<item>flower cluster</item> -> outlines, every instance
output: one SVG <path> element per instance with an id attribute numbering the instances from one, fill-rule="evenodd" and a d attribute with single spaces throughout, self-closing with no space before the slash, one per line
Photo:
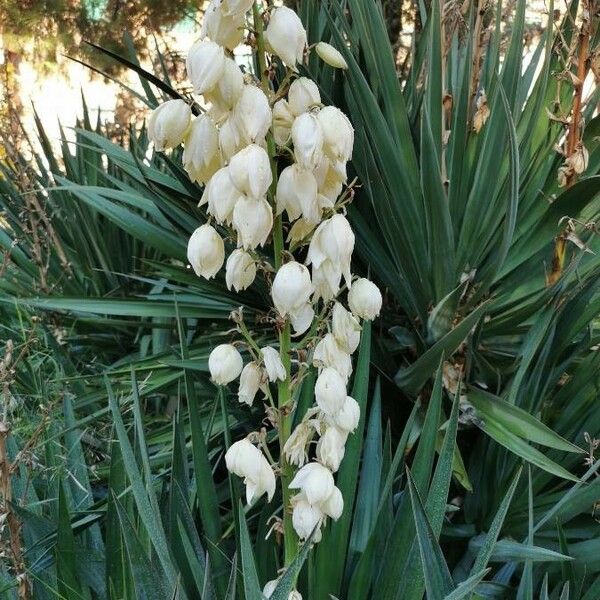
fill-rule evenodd
<path id="1" fill-rule="evenodd" d="M 283 485 L 295 492 L 285 509 L 299 538 L 318 541 L 327 518 L 338 519 L 343 509 L 343 496 L 333 480 L 343 458 L 347 437 L 359 426 L 360 406 L 347 392 L 354 354 L 360 342 L 361 320 L 374 320 L 382 306 L 380 290 L 367 279 L 353 279 L 350 263 L 356 239 L 344 211 L 352 196 L 347 179 L 347 164 L 353 154 L 354 130 L 347 116 L 335 106 L 324 106 L 316 83 L 297 73 L 308 51 L 306 31 L 295 12 L 284 6 L 258 16 L 260 28 L 253 28 L 267 50 L 280 59 L 288 71 L 278 90 L 271 89 L 269 76 L 258 81 L 237 66 L 230 51 L 241 42 L 251 1 L 243 0 L 212 0 L 206 13 L 201 39 L 191 47 L 187 57 L 187 71 L 195 92 L 208 108 L 195 117 L 184 100 L 171 100 L 158 107 L 150 118 L 149 133 L 158 151 L 184 144 L 183 164 L 191 179 L 204 185 L 200 206 L 205 206 L 210 219 L 195 230 L 188 242 L 188 261 L 197 275 L 208 279 L 216 276 L 225 264 L 226 287 L 239 291 L 247 289 L 262 272 L 271 286 L 274 328 L 280 335 L 279 346 L 259 347 L 238 314 L 236 320 L 245 341 L 217 346 L 209 356 L 209 369 L 214 383 L 224 386 L 239 378 L 238 400 L 251 406 L 260 390 L 272 404 L 269 414 L 280 438 L 280 464 L 272 464 L 263 437 L 255 434 L 232 444 L 225 455 L 227 470 L 244 479 L 248 504 L 266 493 L 269 502 L 275 493 L 277 475 L 292 471 Z M 319 372 L 314 389 L 315 405 L 307 411 L 294 431 L 284 433 L 283 420 L 290 422 L 295 408 L 294 393 L 311 365 Z M 347 68 L 343 56 L 334 48 L 322 42 L 315 46 L 317 54 L 332 67 Z M 270 383 L 287 392 L 273 403 Z M 239 347 L 245 345 L 252 359 L 244 364 Z M 273 241 L 273 257 L 269 260 L 263 247 Z M 297 340 L 302 353 L 290 341 L 289 327 Z M 284 226 L 287 231 L 287 247 L 282 248 Z M 347 309 L 339 298 L 347 292 Z M 235 247 L 226 258 L 229 241 Z M 304 349 L 309 349 L 309 364 L 305 359 Z"/>

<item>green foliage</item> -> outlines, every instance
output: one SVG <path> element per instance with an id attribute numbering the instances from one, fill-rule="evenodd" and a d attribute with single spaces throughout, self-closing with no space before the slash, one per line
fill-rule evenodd
<path id="1" fill-rule="evenodd" d="M 569 17 L 546 31 L 526 71 L 522 69 L 523 0 L 517 1 L 508 47 L 502 50 L 499 23 L 476 76 L 487 95 L 490 115 L 479 133 L 473 130 L 473 37 L 445 27 L 438 1 L 422 12 L 407 79 L 399 82 L 379 2 L 303 0 L 297 4 L 311 43 L 325 39 L 343 51 L 350 69 L 336 72 L 312 54 L 304 71 L 319 83 L 324 98 L 344 108 L 357 130 L 353 167 L 363 187 L 350 208 L 360 267 L 387 290 L 381 321 L 364 331 L 351 392 L 361 406 L 361 424 L 349 441 L 337 482 L 346 503 L 342 518 L 326 527 L 323 539 L 311 553 L 308 543 L 281 579 L 272 598 L 285 599 L 295 583 L 309 600 L 366 599 L 551 598 L 594 600 L 600 588 L 599 526 L 591 513 L 600 493 L 599 462 L 585 464 L 581 449 L 600 432 L 600 414 L 596 407 L 599 369 L 597 315 L 600 309 L 600 261 L 594 228 L 577 225 L 597 220 L 600 161 L 597 118 L 588 111 L 584 138 L 591 157 L 585 174 L 569 189 L 558 188 L 557 174 L 562 158 L 553 150 L 564 129 L 546 113 L 568 114 L 573 88 L 557 79 L 566 44 L 577 34 Z M 229 313 L 243 303 L 248 326 L 253 328 L 270 303 L 260 284 L 240 296 L 227 292 L 222 275 L 207 283 L 185 268 L 185 240 L 206 215 L 196 207 L 201 191 L 184 173 L 179 155 L 150 154 L 145 130 L 131 130 L 127 147 L 110 140 L 84 116 L 73 145 L 64 142 L 57 157 L 38 122 L 42 154 L 0 166 L 0 248 L 8 258 L 5 276 L 0 279 L 1 338 L 24 352 L 11 382 L 15 436 L 7 438 L 12 461 L 21 448 L 37 460 L 19 464 L 13 476 L 14 511 L 21 521 L 28 576 L 36 598 L 260 598 L 262 584 L 279 576 L 281 549 L 271 527 L 282 500 L 242 508 L 235 479 L 230 482 L 222 464 L 228 440 L 260 427 L 261 411 L 246 412 L 207 380 L 207 354 L 227 336 Z M 564 273 L 552 286 L 546 280 L 556 238 L 565 230 L 564 216 L 573 220 L 572 236 L 592 252 L 568 242 Z M 136 67 L 146 82 L 147 104 L 179 94 L 159 73 L 160 84 Z M 0 579 L 2 597 L 16 598 L 14 573 L 2 565 Z M 474 6 L 466 13 L 467 27 L 474 27 Z M 452 97 L 452 110 L 442 110 L 446 93 Z"/>

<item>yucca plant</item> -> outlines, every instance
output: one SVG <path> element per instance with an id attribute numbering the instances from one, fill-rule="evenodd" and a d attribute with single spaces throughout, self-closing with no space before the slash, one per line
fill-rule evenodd
<path id="1" fill-rule="evenodd" d="M 360 425 L 349 441 L 337 481 L 347 507 L 338 521 L 328 525 L 319 544 L 299 546 L 271 598 L 286 598 L 295 584 L 305 598 L 547 598 L 598 598 L 598 525 L 592 516 L 599 492 L 594 452 L 600 424 L 595 407 L 598 371 L 596 316 L 600 307 L 596 231 L 599 155 L 595 130 L 596 91 L 582 104 L 582 83 L 597 46 L 597 15 L 589 4 L 571 3 L 561 22 L 551 19 L 525 70 L 522 51 L 526 2 L 517 2 L 506 39 L 503 6 L 419 4 L 421 28 L 415 35 L 408 77 L 399 81 L 379 3 L 304 0 L 297 7 L 311 44 L 326 40 L 342 52 L 348 70 L 333 70 L 312 52 L 299 73 L 317 81 L 324 103 L 340 106 L 349 115 L 356 133 L 352 166 L 360 182 L 348 214 L 356 235 L 359 267 L 385 289 L 383 313 L 371 331 L 366 327 L 356 365 L 352 394 L 362 408 Z M 78 132 L 77 159 L 65 148 L 64 167 L 39 160 L 42 196 L 64 205 L 63 213 L 49 213 L 62 241 L 84 272 L 101 265 L 108 280 L 124 272 L 133 283 L 113 298 L 111 284 L 44 289 L 32 263 L 35 239 L 19 228 L 19 189 L 5 169 L 4 209 L 17 242 L 10 278 L 3 285 L 7 315 L 14 324 L 14 298 L 34 312 L 44 308 L 73 332 L 90 360 L 81 365 L 72 345 L 52 348 L 58 390 L 66 390 L 63 425 L 57 420 L 35 448 L 46 469 L 33 472 L 34 486 L 24 465 L 13 481 L 14 512 L 23 526 L 23 548 L 33 597 L 140 597 L 261 598 L 261 587 L 284 566 L 282 547 L 271 520 L 282 500 L 240 508 L 238 481 L 228 478 L 222 461 L 225 447 L 259 426 L 261 410 L 245 411 L 208 381 L 208 352 L 224 338 L 229 312 L 241 304 L 250 323 L 270 306 L 266 287 L 248 290 L 242 297 L 227 292 L 222 277 L 205 283 L 183 267 L 186 239 L 206 215 L 195 207 L 203 190 L 188 179 L 178 154 L 147 157 L 147 134 L 133 134 L 127 151 L 84 124 Z M 126 62 L 144 78 L 148 105 L 183 96 L 166 79 L 143 72 L 132 57 Z M 115 239 L 98 252 L 99 231 L 81 232 L 81 223 L 107 227 Z M 92 443 L 75 433 L 92 423 L 107 436 Z M 5 595 L 15 597 L 14 572 L 4 569 Z M 47 395 L 43 380 L 22 388 L 24 394 Z M 310 376 L 300 390 L 299 403 L 312 404 Z M 58 281 L 61 254 L 53 247 L 51 280 Z M 102 339 L 102 368 L 89 365 Z M 84 463 L 98 462 L 90 485 Z M 94 258 L 81 256 L 80 246 L 95 248 Z M 108 380 L 88 379 L 108 366 Z M 492 32 L 488 46 L 482 46 L 483 27 Z M 11 461 L 18 450 L 9 442 Z M 86 213 L 72 218 L 74 207 Z"/>

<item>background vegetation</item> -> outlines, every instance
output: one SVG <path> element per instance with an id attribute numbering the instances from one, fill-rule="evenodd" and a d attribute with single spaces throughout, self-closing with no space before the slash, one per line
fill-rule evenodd
<path id="1" fill-rule="evenodd" d="M 344 108 L 357 130 L 353 168 L 362 185 L 349 212 L 357 238 L 358 267 L 386 290 L 383 315 L 363 338 L 352 392 L 365 411 L 337 479 L 348 508 L 312 553 L 299 556 L 299 588 L 309 600 L 336 598 L 564 598 L 594 600 L 600 597 L 600 535 L 594 508 L 600 497 L 596 456 L 600 426 L 598 407 L 600 278 L 597 231 L 600 158 L 596 87 L 582 88 L 595 75 L 598 15 L 575 2 L 550 21 L 527 66 L 523 62 L 525 0 L 506 11 L 501 3 L 419 4 L 413 46 L 400 78 L 388 36 L 390 18 L 377 2 L 303 0 L 297 3 L 311 43 L 325 39 L 344 51 L 349 71 L 333 71 L 312 55 L 303 72 L 318 82 L 324 99 Z M 228 479 L 223 463 L 224 448 L 261 422 L 209 383 L 206 359 L 211 348 L 229 337 L 229 314 L 239 303 L 220 279 L 198 280 L 185 265 L 186 238 L 206 217 L 196 206 L 201 193 L 182 170 L 180 156 L 149 153 L 145 129 L 132 129 L 121 145 L 84 115 L 74 143 L 57 154 L 39 126 L 40 154 L 9 149 L 0 167 L 0 324 L 3 413 L 0 441 L 2 553 L 0 592 L 5 598 L 261 598 L 258 584 L 276 577 L 280 551 L 272 520 L 281 499 L 241 510 L 236 482 Z M 148 108 L 177 94 L 158 55 L 154 75 L 141 70 L 133 55 L 115 56 L 97 49 L 99 64 L 109 58 L 140 73 Z M 269 298 L 258 288 L 243 295 L 247 321 L 258 328 Z M 583 173 L 568 173 L 559 188 L 560 170 L 584 145 L 590 155 Z M 292 572 L 272 598 L 286 598 Z"/>

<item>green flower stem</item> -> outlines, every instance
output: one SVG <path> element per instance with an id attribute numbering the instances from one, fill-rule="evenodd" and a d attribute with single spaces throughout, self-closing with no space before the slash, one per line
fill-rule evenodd
<path id="1" fill-rule="evenodd" d="M 289 566 L 298 553 L 298 539 L 293 527 L 290 506 L 290 495 L 289 484 L 293 476 L 293 467 L 286 462 L 283 450 L 284 446 L 291 433 L 293 415 L 291 403 L 291 392 L 290 388 L 291 376 L 291 335 L 290 324 L 287 320 L 279 335 L 280 349 L 280 357 L 286 372 L 286 379 L 278 383 L 278 405 L 280 417 L 279 430 L 280 456 L 284 537 L 284 565 Z M 264 27 L 261 10 L 261 2 L 256 1 L 253 5 L 253 16 L 257 47 L 257 55 L 262 89 L 268 96 L 271 92 L 266 61 L 264 34 Z M 274 267 L 277 271 L 282 263 L 284 250 L 282 217 L 278 216 L 274 218 L 273 237 Z M 271 203 L 275 207 L 275 195 L 277 183 L 276 149 L 274 140 L 271 132 L 267 136 L 267 147 L 273 178 L 270 190 Z"/>

